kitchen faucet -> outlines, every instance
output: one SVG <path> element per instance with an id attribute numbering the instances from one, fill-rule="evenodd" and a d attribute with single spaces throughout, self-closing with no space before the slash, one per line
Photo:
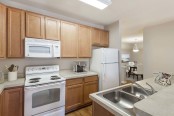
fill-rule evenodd
<path id="1" fill-rule="evenodd" d="M 138 86 L 149 96 L 150 95 L 146 90 L 146 89 L 139 84 L 137 83 L 133 83 Z"/>
<path id="2" fill-rule="evenodd" d="M 156 92 L 154 88 L 148 83 L 146 81 L 146 85 L 148 85 L 151 89 L 151 94 L 154 94 Z"/>

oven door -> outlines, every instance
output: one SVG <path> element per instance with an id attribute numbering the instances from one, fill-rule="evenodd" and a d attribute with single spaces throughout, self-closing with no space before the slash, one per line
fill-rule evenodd
<path id="1" fill-rule="evenodd" d="M 39 57 L 43 58 L 46 57 L 44 58 L 51 57 L 53 56 L 53 48 L 51 43 L 36 43 L 32 42 L 34 43 L 27 43 L 25 46 L 25 57 Z"/>
<path id="2" fill-rule="evenodd" d="M 43 113 L 53 109 L 61 107 L 65 105 L 65 81 L 61 82 L 60 82 L 49 84 L 33 87 L 25 87 L 25 103 L 24 101 L 25 108 L 24 112 L 25 116 L 29 116 L 39 114 L 39 113 Z"/>

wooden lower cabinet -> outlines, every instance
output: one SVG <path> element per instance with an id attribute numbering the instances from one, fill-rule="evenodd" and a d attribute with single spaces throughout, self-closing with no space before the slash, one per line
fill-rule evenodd
<path id="1" fill-rule="evenodd" d="M 107 110 L 95 102 L 93 102 L 92 109 L 92 116 L 115 116 L 115 115 L 111 113 Z"/>
<path id="2" fill-rule="evenodd" d="M 2 116 L 2 110 L 3 104 L 2 100 L 3 96 L 3 93 L 1 93 L 0 96 L 0 116 Z"/>
<path id="3" fill-rule="evenodd" d="M 91 76 L 87 77 L 72 79 L 68 79 L 66 82 L 66 102 L 65 100 L 66 113 L 76 110 L 80 108 L 88 105 L 92 103 L 92 102 L 89 97 L 89 94 L 93 93 L 98 91 L 98 76 Z"/>
<path id="4" fill-rule="evenodd" d="M 66 106 L 65 106 L 67 111 L 78 107 L 82 105 L 83 103 L 83 84 L 76 84 L 78 85 L 67 86 L 66 89 Z"/>
<path id="5" fill-rule="evenodd" d="M 98 82 L 96 81 L 92 82 L 90 82 L 84 83 L 84 103 L 89 103 L 93 101 L 89 98 L 89 94 L 93 93 L 98 91 Z"/>
<path id="6" fill-rule="evenodd" d="M 24 105 L 23 99 L 24 93 L 23 95 L 24 91 L 23 93 L 23 87 L 18 87 L 14 88 L 11 88 L 4 90 L 3 97 L 3 116 L 23 116 L 23 103 Z"/>

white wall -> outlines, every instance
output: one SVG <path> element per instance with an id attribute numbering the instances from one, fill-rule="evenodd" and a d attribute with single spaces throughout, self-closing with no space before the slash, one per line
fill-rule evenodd
<path id="1" fill-rule="evenodd" d="M 119 73 L 120 73 L 121 69 L 121 63 L 120 65 L 121 61 L 121 57 L 120 59 L 121 55 L 120 56 L 121 51 L 120 53 L 121 47 L 121 43 L 120 28 L 119 21 L 115 22 L 105 27 L 105 29 L 109 31 L 109 48 L 115 48 L 119 50 Z M 120 74 L 119 74 L 120 76 L 119 75 L 120 79 L 120 83 L 122 79 Z"/>
<path id="2" fill-rule="evenodd" d="M 174 21 L 155 26 L 149 27 L 144 29 L 144 67 L 144 76 L 145 78 L 149 78 L 152 77 L 153 73 L 153 72 L 157 72 L 161 71 L 163 72 L 174 73 L 174 35 Z"/>
<path id="3" fill-rule="evenodd" d="M 105 29 L 109 31 L 109 48 L 116 48 L 120 50 L 121 48 L 121 38 L 120 34 L 119 21 L 115 22 L 105 27 Z"/>

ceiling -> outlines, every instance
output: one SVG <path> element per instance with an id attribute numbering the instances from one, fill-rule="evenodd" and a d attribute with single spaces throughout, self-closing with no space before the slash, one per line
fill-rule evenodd
<path id="1" fill-rule="evenodd" d="M 104 10 L 100 10 L 93 7 L 85 4 L 81 2 L 78 0 L 11 0 L 17 2 L 18 2 L 29 5 L 39 8 L 54 12 L 70 17 L 80 20 L 81 20 L 93 23 L 100 25 L 104 25 L 105 26 L 119 20 L 122 33 L 124 34 L 134 32 L 141 30 L 145 27 L 173 20 L 174 18 L 174 0 L 112 0 L 112 4 L 105 9 Z"/>

